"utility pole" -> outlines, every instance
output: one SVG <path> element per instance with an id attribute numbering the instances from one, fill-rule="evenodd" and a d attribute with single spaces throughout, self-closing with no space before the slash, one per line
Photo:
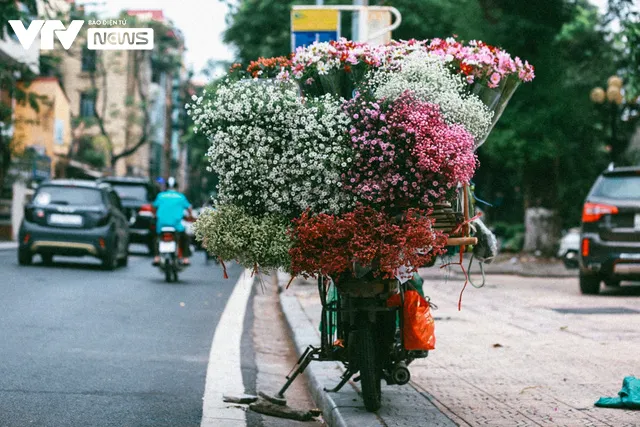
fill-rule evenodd
<path id="1" fill-rule="evenodd" d="M 173 108 L 172 97 L 173 77 L 171 71 L 165 72 L 165 129 L 164 142 L 163 146 L 164 150 L 164 175 L 165 180 L 172 175 L 172 159 L 173 155 L 172 148 L 172 112 Z"/>

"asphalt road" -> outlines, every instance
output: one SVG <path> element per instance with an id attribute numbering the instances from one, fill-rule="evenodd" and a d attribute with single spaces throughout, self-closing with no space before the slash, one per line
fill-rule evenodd
<path id="1" fill-rule="evenodd" d="M 202 415 L 202 404 L 209 353 L 215 328 L 241 270 L 237 265 L 228 267 L 229 280 L 223 280 L 220 268 L 212 264 L 205 266 L 203 253 L 196 253 L 191 267 L 181 274 L 179 283 L 166 284 L 161 273 L 150 265 L 151 259 L 145 256 L 131 256 L 128 267 L 111 272 L 101 271 L 97 262 L 91 259 L 56 258 L 52 267 L 43 266 L 37 256 L 32 267 L 18 267 L 14 249 L 0 252 L 0 427 L 41 426 L 118 426 L 199 426 Z"/>

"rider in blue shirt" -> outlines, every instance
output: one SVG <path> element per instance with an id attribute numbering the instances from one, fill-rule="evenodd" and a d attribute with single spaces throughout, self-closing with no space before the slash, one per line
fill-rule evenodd
<path id="1" fill-rule="evenodd" d="M 190 254 L 189 242 L 182 222 L 185 210 L 189 210 L 189 215 L 191 215 L 191 205 L 185 196 L 176 190 L 177 184 L 175 178 L 171 177 L 167 180 L 167 190 L 158 194 L 153 204 L 156 211 L 156 232 L 159 236 L 163 227 L 173 227 L 178 233 L 180 245 L 182 249 L 182 262 L 185 266 L 190 264 L 189 258 Z M 153 264 L 157 266 L 160 262 L 160 257 L 156 246 L 156 250 Z"/>

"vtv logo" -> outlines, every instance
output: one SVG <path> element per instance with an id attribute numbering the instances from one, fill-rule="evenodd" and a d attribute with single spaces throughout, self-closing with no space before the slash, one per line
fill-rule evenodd
<path id="1" fill-rule="evenodd" d="M 35 40 L 39 33 L 41 33 L 41 50 L 54 50 L 54 34 L 57 36 L 64 49 L 68 50 L 76 38 L 84 23 L 84 20 L 73 20 L 67 30 L 60 20 L 36 20 L 32 21 L 28 28 L 25 29 L 23 22 L 19 20 L 10 20 L 9 23 L 13 29 L 20 43 L 24 49 L 28 50 Z"/>

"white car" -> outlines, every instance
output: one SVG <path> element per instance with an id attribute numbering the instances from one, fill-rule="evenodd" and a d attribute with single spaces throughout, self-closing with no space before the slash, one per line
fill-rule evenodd
<path id="1" fill-rule="evenodd" d="M 579 267 L 580 234 L 580 228 L 570 228 L 560 241 L 560 245 L 557 256 L 563 260 L 565 267 L 571 269 Z"/>

